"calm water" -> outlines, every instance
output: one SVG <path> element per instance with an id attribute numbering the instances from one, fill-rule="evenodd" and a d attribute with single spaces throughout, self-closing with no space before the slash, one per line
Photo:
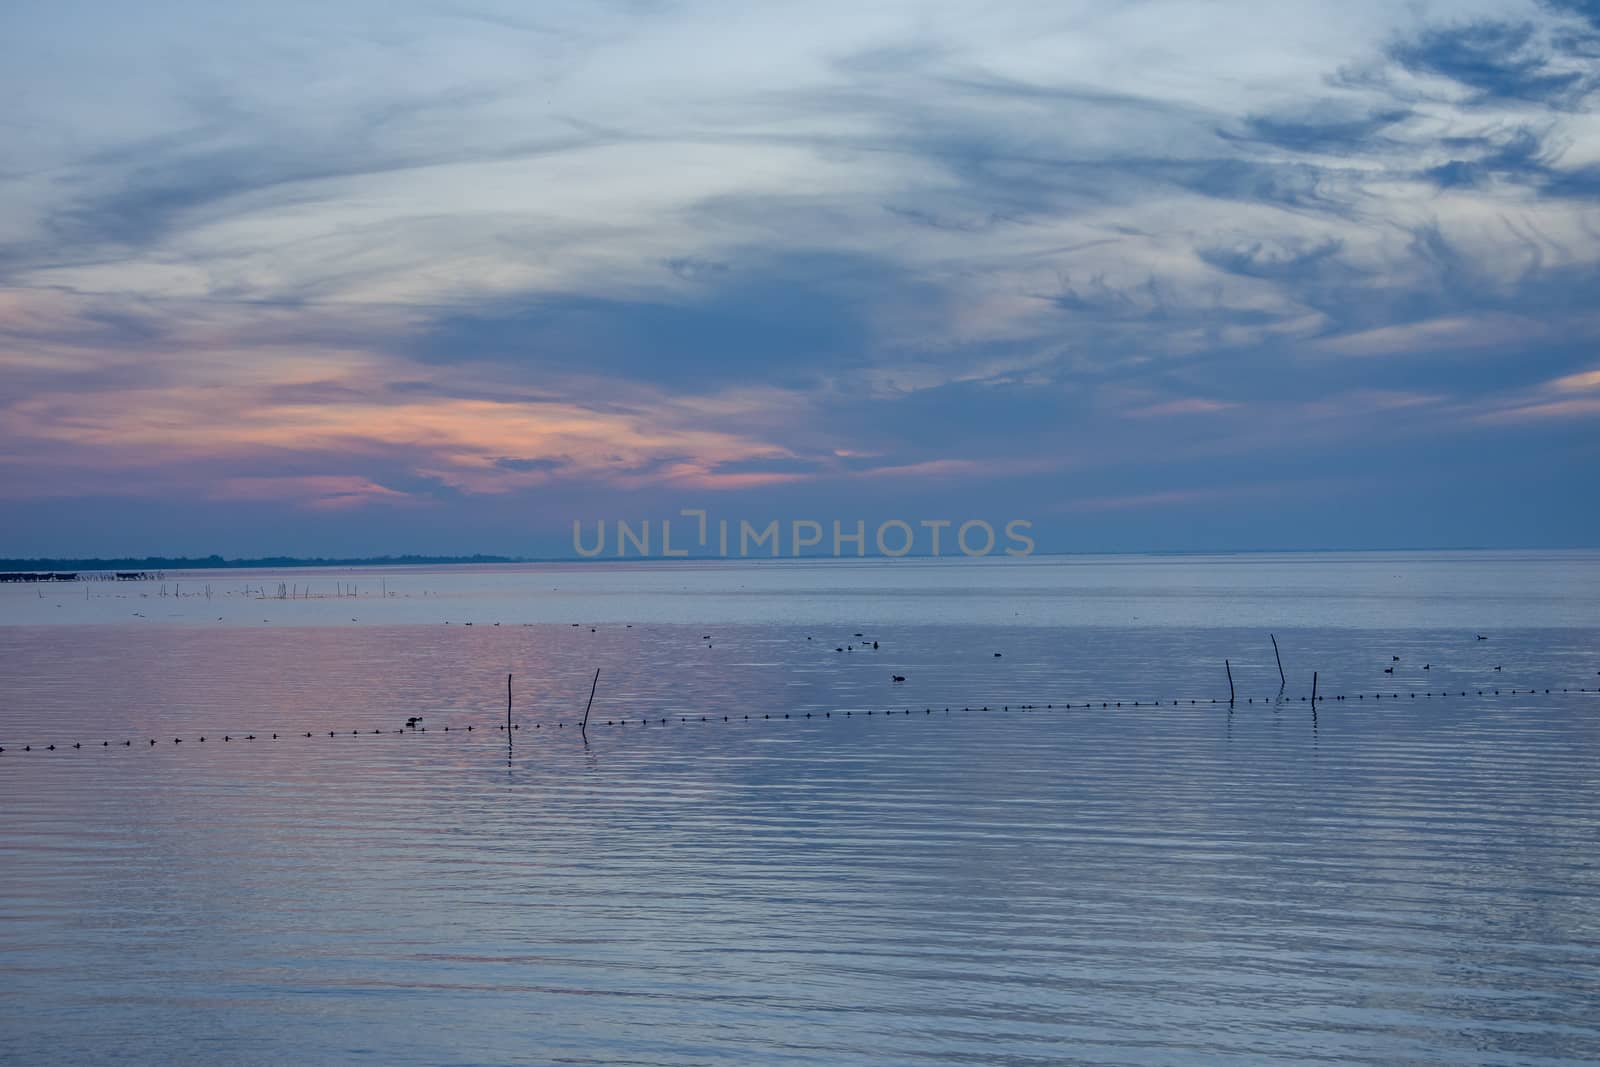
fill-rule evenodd
<path id="1" fill-rule="evenodd" d="M 1564 553 L 499 568 L 492 570 L 170 574 L 161 582 L 0 589 L 0 1060 L 23 1063 L 800 1063 L 1593 1063 L 1600 1049 L 1600 554 Z M 588 738 L 575 730 L 596 667 L 602 671 Z M 515 674 L 512 745 L 503 726 L 506 673 Z M 1282 694 L 1268 631 L 1276 633 L 1289 678 Z M 1239 700 L 1230 714 L 1222 659 L 1231 659 Z M 1332 700 L 1310 712 L 1310 672 Z M 415 714 L 427 732 L 394 733 Z"/>

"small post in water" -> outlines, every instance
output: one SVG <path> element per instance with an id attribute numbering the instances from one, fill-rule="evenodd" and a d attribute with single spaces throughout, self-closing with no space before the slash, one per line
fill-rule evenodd
<path id="1" fill-rule="evenodd" d="M 1316 671 L 1313 672 L 1313 686 L 1311 699 L 1314 711 L 1317 699 L 1317 683 L 1318 675 Z"/>
<path id="2" fill-rule="evenodd" d="M 508 740 L 512 726 L 512 681 L 513 675 L 508 672 L 507 681 L 507 708 L 506 727 L 508 734 Z"/>
<path id="3" fill-rule="evenodd" d="M 1230 698 L 1229 702 L 1231 706 L 1235 701 L 1235 696 L 1234 683 L 1231 674 L 1231 666 L 1228 660 L 1225 658 L 1225 670 L 1226 670 L 1230 688 Z"/>
<path id="4" fill-rule="evenodd" d="M 597 667 L 591 687 L 591 691 L 586 707 L 584 716 L 580 724 L 580 730 L 586 734 L 586 728 L 600 673 L 600 669 Z"/>
<path id="5" fill-rule="evenodd" d="M 1275 635 L 1269 634 L 1273 645 L 1278 668 L 1280 672 L 1280 690 L 1286 686 L 1286 678 L 1284 674 L 1278 647 L 1275 639 Z"/>

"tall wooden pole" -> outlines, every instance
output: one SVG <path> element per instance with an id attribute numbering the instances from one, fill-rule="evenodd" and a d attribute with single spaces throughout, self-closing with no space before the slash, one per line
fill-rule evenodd
<path id="1" fill-rule="evenodd" d="M 586 728 L 601 669 L 597 668 L 594 676 L 588 701 L 583 719 L 580 725 L 580 730 L 586 733 Z"/>

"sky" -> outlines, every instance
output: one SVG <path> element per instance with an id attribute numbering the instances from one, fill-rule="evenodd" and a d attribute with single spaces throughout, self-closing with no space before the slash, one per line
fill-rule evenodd
<path id="1" fill-rule="evenodd" d="M 0 556 L 486 553 L 571 556 L 573 521 L 674 519 L 690 508 L 737 522 L 1027 521 L 1039 551 L 1178 551 L 1446 547 L 1591 547 L 1600 538 L 1600 2 L 1071 2 L 746 4 L 729 2 L 143 3 L 7 0 L 0 21 Z"/>

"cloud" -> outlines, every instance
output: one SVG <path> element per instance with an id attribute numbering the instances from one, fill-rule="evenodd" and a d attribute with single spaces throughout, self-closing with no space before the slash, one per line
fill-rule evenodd
<path id="1" fill-rule="evenodd" d="M 1600 390 L 1600 369 L 1593 369 L 1561 377 L 1548 383 L 1548 387 L 1559 392 L 1584 392 L 1592 390 Z"/>
<path id="2" fill-rule="evenodd" d="M 730 20 L 716 4 L 543 5 L 537 14 L 489 0 L 468 10 L 407 3 L 192 12 L 104 6 L 71 33 L 57 10 L 38 4 L 0 35 L 0 88 L 8 91 L 0 259 L 0 488 L 21 499 L 106 491 L 334 508 L 353 523 L 364 509 L 451 507 L 468 531 L 527 502 L 694 491 L 794 493 L 873 502 L 953 490 L 1019 501 L 1167 496 L 1165 508 L 1204 510 L 1173 473 L 1201 454 L 1240 476 L 1204 482 L 1232 492 L 1280 450 L 1306 457 L 1298 475 L 1353 471 L 1382 441 L 1472 433 L 1488 449 L 1520 410 L 1581 414 L 1591 369 L 1600 269 L 1595 138 L 1589 108 L 1599 23 L 1590 0 L 1557 0 L 1455 21 L 1373 0 L 1239 11 L 1184 3 L 1086 8 L 1014 1 L 981 18 L 938 7 L 757 9 Z"/>
<path id="3" fill-rule="evenodd" d="M 502 362 L 568 373 L 582 371 L 700 392 L 716 391 L 731 385 L 761 382 L 784 388 L 810 386 L 866 360 L 873 337 L 866 309 L 916 287 L 896 266 L 859 256 L 802 251 L 774 260 L 749 256 L 721 271 L 698 275 L 694 290 L 662 294 L 654 299 L 627 299 L 580 294 L 538 293 L 498 299 L 438 316 L 412 351 L 428 363 Z"/>
<path id="4" fill-rule="evenodd" d="M 1596 29 L 1600 31 L 1600 0 L 1543 0 L 1544 6 L 1553 11 L 1575 15 L 1585 20 Z"/>
<path id="5" fill-rule="evenodd" d="M 570 457 L 547 457 L 525 458 L 501 457 L 495 459 L 494 464 L 497 468 L 520 473 L 549 473 L 558 471 L 571 463 Z"/>
<path id="6" fill-rule="evenodd" d="M 1482 316 L 1463 315 L 1437 318 L 1346 334 L 1322 342 L 1321 349 L 1331 353 L 1366 356 L 1407 355 L 1444 349 L 1454 352 L 1464 348 L 1499 348 L 1526 336 L 1532 325 L 1528 320 L 1509 318 L 1495 320 Z"/>
<path id="7" fill-rule="evenodd" d="M 1413 114 L 1409 108 L 1393 108 L 1342 118 L 1328 117 L 1329 105 L 1320 101 L 1318 106 L 1302 117 L 1253 115 L 1246 118 L 1242 134 L 1232 134 L 1224 131 L 1222 136 L 1244 141 L 1254 141 L 1299 152 L 1324 154 L 1328 153 L 1369 152 L 1375 147 L 1384 147 L 1378 137 L 1389 128 L 1408 119 Z"/>
<path id="8" fill-rule="evenodd" d="M 1543 190 L 1550 195 L 1583 199 L 1600 199 L 1600 164 L 1590 164 L 1562 172 L 1553 172 Z"/>
<path id="9" fill-rule="evenodd" d="M 718 475 L 735 474 L 756 474 L 801 475 L 818 473 L 825 469 L 824 461 L 814 458 L 777 456 L 773 457 L 755 457 L 718 463 L 711 472 Z"/>
<path id="10" fill-rule="evenodd" d="M 1551 55 L 1533 23 L 1481 20 L 1460 25 L 1427 29 L 1413 39 L 1393 46 L 1392 57 L 1411 72 L 1448 78 L 1473 91 L 1475 103 L 1484 104 L 1512 100 L 1566 107 L 1574 105 L 1593 85 L 1582 71 L 1559 69 L 1559 57 Z"/>
<path id="11" fill-rule="evenodd" d="M 1127 414 L 1139 418 L 1159 418 L 1190 415 L 1206 415 L 1231 410 L 1238 405 L 1212 399 L 1197 397 L 1188 397 L 1153 404 L 1128 410 Z"/>
<path id="12" fill-rule="evenodd" d="M 1293 238 L 1287 241 L 1270 243 L 1260 240 L 1230 247 L 1201 248 L 1196 251 L 1203 261 L 1228 273 L 1269 280 L 1293 280 L 1314 278 L 1325 273 L 1344 247 L 1344 243 L 1335 237 L 1316 241 Z"/>
<path id="13" fill-rule="evenodd" d="M 1600 415 L 1600 397 L 1581 397 L 1508 406 L 1482 413 L 1478 417 L 1482 422 L 1493 423 L 1575 419 Z"/>
<path id="14" fill-rule="evenodd" d="M 383 486 L 357 475 L 314 475 L 312 476 L 244 477 L 223 479 L 217 486 L 215 493 L 217 499 L 227 501 L 277 501 L 292 500 L 313 508 L 351 508 L 378 501 L 394 503 L 406 499 L 405 493 Z"/>

